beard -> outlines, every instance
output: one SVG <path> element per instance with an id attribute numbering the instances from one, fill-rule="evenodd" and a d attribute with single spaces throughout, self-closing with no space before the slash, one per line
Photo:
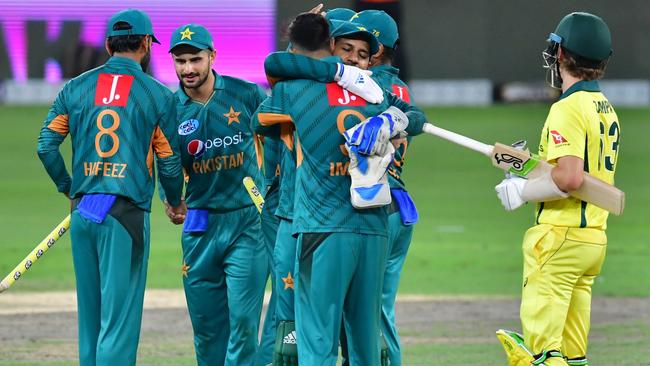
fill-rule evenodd
<path id="1" fill-rule="evenodd" d="M 144 72 L 147 74 L 151 59 L 151 52 L 150 48 L 142 59 L 141 58 L 140 65 L 141 67 Z"/>
<path id="2" fill-rule="evenodd" d="M 210 69 L 204 73 L 198 73 L 180 74 L 179 79 L 183 87 L 189 89 L 197 89 L 203 85 L 207 80 L 209 76 Z M 196 77 L 198 78 L 194 81 L 187 83 L 185 80 L 186 77 Z"/>

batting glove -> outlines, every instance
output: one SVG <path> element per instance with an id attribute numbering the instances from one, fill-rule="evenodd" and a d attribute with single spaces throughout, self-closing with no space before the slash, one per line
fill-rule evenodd
<path id="1" fill-rule="evenodd" d="M 356 152 L 365 155 L 385 155 L 388 151 L 389 139 L 405 133 L 405 130 L 408 125 L 408 118 L 402 111 L 392 106 L 378 116 L 369 118 L 344 132 L 344 136 L 347 145 L 356 147 Z"/>
<path id="2" fill-rule="evenodd" d="M 526 179 L 514 175 L 505 179 L 495 187 L 497 195 L 506 211 L 512 211 L 522 206 L 526 201 L 522 197 L 522 193 L 527 181 Z"/>
<path id="3" fill-rule="evenodd" d="M 372 75 L 372 71 L 368 70 L 364 70 L 353 66 L 345 65 L 341 63 L 337 63 L 337 71 L 334 80 L 343 88 L 359 96 L 369 102 L 375 104 L 381 103 L 384 98 L 384 93 L 382 89 L 370 76 Z"/>

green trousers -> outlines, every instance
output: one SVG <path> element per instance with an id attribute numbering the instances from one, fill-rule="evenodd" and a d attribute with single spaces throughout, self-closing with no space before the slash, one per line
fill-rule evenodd
<path id="1" fill-rule="evenodd" d="M 73 262 L 75 271 L 78 307 L 79 341 L 79 358 L 81 366 L 126 366 L 135 365 L 140 332 L 149 250 L 149 213 L 123 200 L 118 198 L 103 222 L 99 224 L 81 217 L 76 209 L 71 213 L 71 234 Z"/>
<path id="2" fill-rule="evenodd" d="M 268 268 L 268 257 L 261 231 L 259 214 L 254 206 L 225 213 L 209 213 L 208 231 L 200 235 L 183 233 L 182 240 L 184 267 L 184 286 L 187 303 L 194 334 L 194 342 L 198 366 L 226 365 L 231 366 L 254 366 L 258 345 L 258 333 L 266 279 Z"/>
<path id="3" fill-rule="evenodd" d="M 400 342 L 396 326 L 395 317 L 395 304 L 400 277 L 401 273 L 411 241 L 413 233 L 413 226 L 405 226 L 402 222 L 399 211 L 389 214 L 388 220 L 389 224 L 388 258 L 384 277 L 382 295 L 382 310 L 381 329 L 388 348 L 388 355 L 391 366 L 401 366 L 401 353 Z"/>
<path id="4" fill-rule="evenodd" d="M 273 254 L 275 267 L 275 287 L 276 297 L 276 316 L 278 321 L 295 321 L 294 304 L 296 253 L 297 240 L 292 235 L 292 220 L 281 219 L 279 224 L 274 252 Z"/>
<path id="5" fill-rule="evenodd" d="M 274 287 L 275 279 L 273 255 L 278 228 L 279 220 L 274 214 L 275 210 L 278 206 L 279 192 L 276 190 L 266 193 L 264 206 L 261 215 L 261 227 L 268 258 L 267 279 L 270 274 L 271 280 L 271 295 L 264 320 L 261 337 L 255 363 L 256 366 L 264 366 L 271 364 L 272 360 L 277 326 L 276 309 L 277 296 Z"/>
<path id="6" fill-rule="evenodd" d="M 380 365 L 380 344 L 379 335 L 382 285 L 387 253 L 387 240 L 385 236 L 350 233 L 301 233 L 298 238 L 298 260 L 295 307 L 298 356 L 301 364 L 307 365 L 330 366 L 336 365 L 342 319 L 348 338 L 350 365 L 355 366 Z"/>

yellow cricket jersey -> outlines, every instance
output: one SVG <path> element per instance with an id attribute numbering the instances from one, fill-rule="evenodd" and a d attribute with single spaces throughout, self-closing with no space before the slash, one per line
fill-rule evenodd
<path id="1" fill-rule="evenodd" d="M 539 148 L 539 155 L 554 164 L 558 158 L 565 156 L 576 156 L 584 160 L 584 171 L 608 183 L 613 184 L 619 148 L 620 132 L 620 123 L 616 113 L 607 99 L 601 92 L 597 81 L 579 81 L 562 94 L 559 101 L 553 104 L 542 131 Z M 608 211 L 570 196 L 569 198 L 555 201 L 542 202 L 537 205 L 537 223 L 568 227 L 591 228 L 605 230 Z"/>

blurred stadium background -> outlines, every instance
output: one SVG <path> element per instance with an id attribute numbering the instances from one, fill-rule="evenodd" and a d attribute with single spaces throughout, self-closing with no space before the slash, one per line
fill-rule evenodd
<path id="1" fill-rule="evenodd" d="M 600 311 L 593 328 L 590 357 L 594 365 L 650 365 L 650 266 L 650 233 L 647 228 L 650 192 L 646 136 L 650 136 L 650 43 L 646 37 L 650 24 L 650 4 L 642 0 L 540 1 L 492 0 L 326 1 L 325 7 L 384 8 L 398 17 L 402 41 L 399 63 L 412 88 L 411 95 L 435 124 L 487 142 L 510 142 L 524 137 L 535 147 L 548 108 L 558 94 L 545 85 L 541 56 L 546 37 L 565 14 L 579 9 L 603 16 L 612 31 L 614 54 L 601 86 L 619 113 L 623 132 L 617 183 L 628 195 L 625 215 L 610 218 L 608 255 L 603 273 L 594 287 L 595 298 L 608 301 L 612 314 Z M 127 3 L 95 0 L 26 0 L 0 3 L 0 195 L 0 276 L 6 275 L 67 213 L 66 199 L 57 194 L 36 156 L 36 139 L 48 107 L 64 81 L 104 62 L 107 57 L 103 48 L 104 26 L 111 14 L 127 6 L 143 9 L 151 16 L 156 34 L 163 44 L 153 48 L 151 73 L 174 89 L 177 82 L 167 50 L 171 33 L 179 24 L 197 22 L 213 31 L 217 52 L 216 71 L 266 85 L 262 65 L 265 54 L 285 47 L 284 29 L 294 15 L 317 4 L 288 0 L 227 0 L 161 1 L 133 0 Z M 506 214 L 498 203 L 492 187 L 503 177 L 484 157 L 433 137 L 419 137 L 409 150 L 405 178 L 421 214 L 402 279 L 400 295 L 425 295 L 441 301 L 440 308 L 408 307 L 409 311 L 436 322 L 407 322 L 413 314 L 402 313 L 406 365 L 502 365 L 505 359 L 491 331 L 496 326 L 518 327 L 516 307 L 521 281 L 520 241 L 533 216 L 531 207 Z M 3 312 L 11 306 L 0 294 L 0 365 L 75 365 L 74 315 L 49 311 L 48 302 L 34 303 L 19 313 Z M 148 289 L 181 289 L 179 228 L 168 224 L 159 203 L 154 202 Z M 31 293 L 74 290 L 69 237 L 65 237 L 9 291 L 28 299 Z M 144 365 L 191 365 L 193 361 L 189 323 L 168 321 L 178 334 L 148 329 L 146 313 L 140 361 Z M 450 306 L 460 308 L 474 306 L 464 316 L 445 312 Z M 186 317 L 182 309 L 168 316 Z"/>

